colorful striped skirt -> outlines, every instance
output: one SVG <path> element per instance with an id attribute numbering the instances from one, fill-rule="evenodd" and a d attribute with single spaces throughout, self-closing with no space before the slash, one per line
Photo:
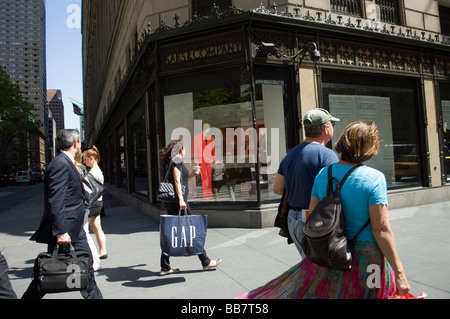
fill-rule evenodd
<path id="1" fill-rule="evenodd" d="M 355 244 L 355 251 L 353 265 L 352 269 L 344 272 L 327 268 L 314 264 L 305 258 L 298 264 L 277 278 L 269 282 L 265 285 L 235 298 L 239 299 L 386 299 L 387 297 L 395 295 L 395 286 L 394 273 L 391 267 L 382 254 L 376 243 L 368 242 L 357 242 Z"/>

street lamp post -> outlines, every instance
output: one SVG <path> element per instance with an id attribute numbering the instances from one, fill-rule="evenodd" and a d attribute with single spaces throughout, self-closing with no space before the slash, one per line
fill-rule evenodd
<path id="1" fill-rule="evenodd" d="M 315 42 L 311 42 L 302 48 L 295 54 L 291 56 L 284 54 L 276 45 L 272 43 L 268 43 L 261 41 L 260 48 L 260 53 L 264 56 L 271 57 L 275 57 L 279 59 L 288 59 L 293 61 L 295 68 L 295 72 L 297 77 L 296 81 L 297 87 L 297 97 L 298 109 L 301 126 L 303 125 L 302 121 L 301 102 L 300 91 L 301 93 L 300 72 L 300 66 L 303 61 L 305 57 L 309 55 L 311 59 L 314 63 L 318 63 L 321 59 L 321 55 L 319 51 Z M 302 131 L 300 129 L 300 134 L 302 135 Z M 299 139 L 303 139 L 301 135 Z"/>

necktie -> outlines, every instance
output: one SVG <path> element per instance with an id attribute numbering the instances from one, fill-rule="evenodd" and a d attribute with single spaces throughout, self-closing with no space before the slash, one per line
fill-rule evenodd
<path id="1" fill-rule="evenodd" d="M 75 160 L 74 164 L 76 169 L 79 174 L 80 171 L 78 170 L 78 166 Z"/>

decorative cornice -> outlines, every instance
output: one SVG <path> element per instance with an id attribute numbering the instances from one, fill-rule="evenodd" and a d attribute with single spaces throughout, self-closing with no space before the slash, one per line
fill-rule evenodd
<path id="1" fill-rule="evenodd" d="M 302 8 L 296 6 L 291 13 L 287 5 L 284 11 L 278 11 L 278 7 L 274 1 L 270 11 L 261 4 L 257 9 L 245 10 L 233 6 L 220 13 L 219 6 L 214 6 L 209 16 L 200 16 L 194 15 L 192 20 L 181 23 L 180 19 L 177 15 L 173 18 L 174 24 L 171 26 L 167 25 L 164 21 L 160 21 L 159 27 L 153 32 L 149 23 L 148 30 L 143 31 L 141 35 L 142 40 L 151 35 L 180 29 L 201 24 L 207 22 L 225 19 L 230 17 L 237 16 L 247 13 L 251 13 L 290 19 L 294 22 L 298 22 L 305 21 L 322 26 L 329 25 L 339 27 L 346 31 L 359 30 L 370 32 L 373 36 L 377 34 L 391 36 L 393 39 L 398 38 L 416 40 L 420 42 L 442 45 L 446 47 L 450 46 L 450 37 L 441 35 L 437 33 L 396 25 L 366 19 L 351 17 L 345 17 L 340 14 L 336 14 L 319 10 L 313 12 L 309 9 L 302 15 Z"/>

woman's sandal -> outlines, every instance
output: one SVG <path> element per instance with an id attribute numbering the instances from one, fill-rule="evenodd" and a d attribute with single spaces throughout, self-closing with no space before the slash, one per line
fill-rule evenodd
<path id="1" fill-rule="evenodd" d="M 180 269 L 171 269 L 167 271 L 162 271 L 160 272 L 160 276 L 164 276 L 180 272 Z"/>
<path id="2" fill-rule="evenodd" d="M 219 266 L 219 265 L 222 261 L 221 257 L 220 259 L 219 257 L 216 261 L 215 259 L 215 264 L 213 265 L 210 264 L 214 261 L 210 261 L 212 262 L 207 266 L 205 266 L 204 265 L 203 270 L 210 270 L 215 268 Z"/>

